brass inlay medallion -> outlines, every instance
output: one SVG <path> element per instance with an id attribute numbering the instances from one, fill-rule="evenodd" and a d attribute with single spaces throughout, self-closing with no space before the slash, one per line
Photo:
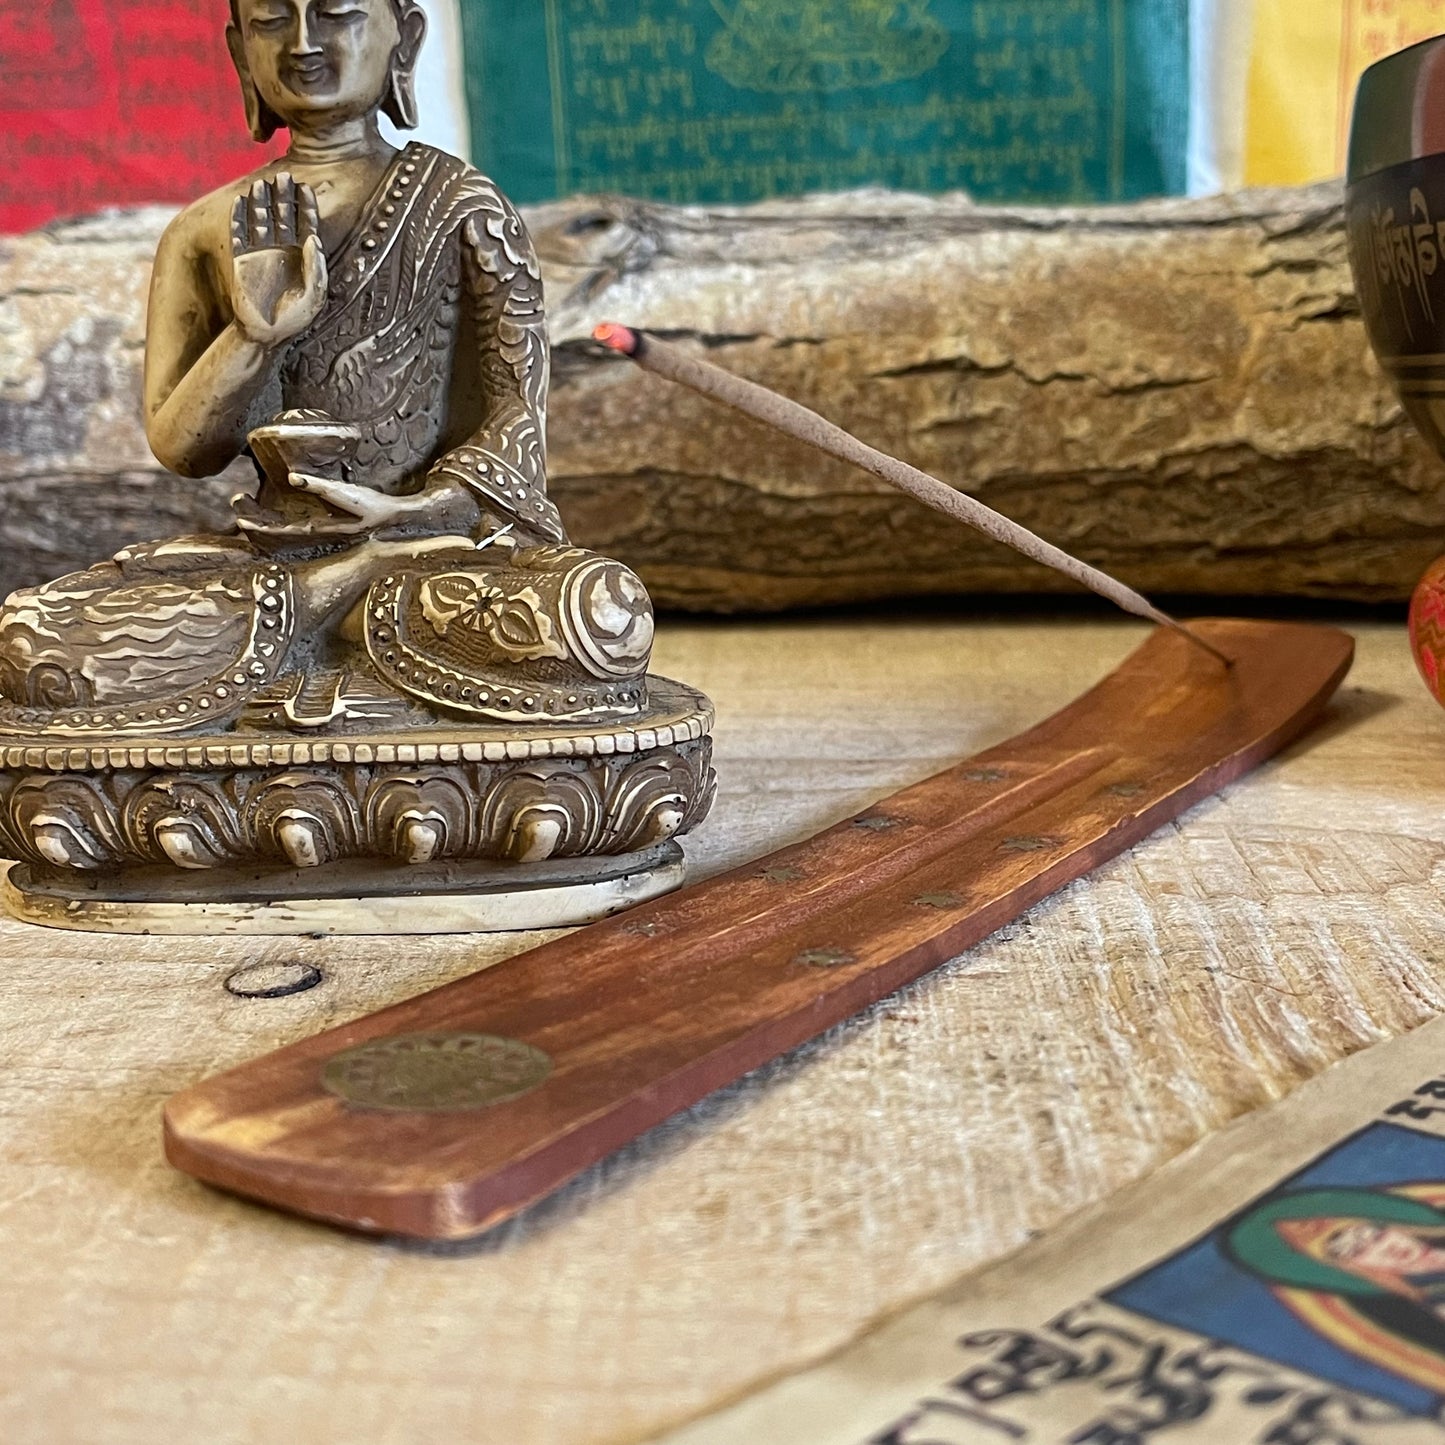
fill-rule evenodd
<path id="1" fill-rule="evenodd" d="M 540 1086 L 553 1068 L 549 1055 L 519 1040 L 478 1033 L 431 1032 L 400 1035 L 363 1044 L 335 1055 L 322 1069 L 322 1087 L 350 1104 L 373 1109 L 414 1112 L 447 1112 L 480 1109 L 518 1097 Z"/>

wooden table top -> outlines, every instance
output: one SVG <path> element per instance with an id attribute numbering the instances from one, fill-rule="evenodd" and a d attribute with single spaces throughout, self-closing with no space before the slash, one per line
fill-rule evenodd
<path id="1" fill-rule="evenodd" d="M 425 1439 L 621 1445 L 837 1347 L 879 1315 L 1001 1254 L 1349 1053 L 1445 1011 L 1445 718 L 1415 678 L 1400 623 L 1344 623 L 1359 638 L 1359 660 L 1321 728 L 1276 761 L 907 991 L 659 1129 L 511 1223 L 468 1245 L 432 1249 L 351 1237 L 208 1191 L 162 1163 L 158 1114 L 165 1097 L 202 1076 L 508 956 L 547 935 L 350 939 L 118 939 L 0 924 L 5 990 L 0 1030 L 0 1237 L 5 1263 L 0 1439 L 49 1445 L 150 1445 L 158 1439 L 265 1445 L 280 1439 L 394 1445 Z M 1102 616 L 982 618 L 939 614 L 663 625 L 657 668 L 707 690 L 718 703 L 719 809 L 687 846 L 699 876 L 791 842 L 1026 726 L 1067 702 L 1124 657 L 1146 629 Z M 324 982 L 289 999 L 238 999 L 222 983 L 242 963 L 310 962 Z"/>

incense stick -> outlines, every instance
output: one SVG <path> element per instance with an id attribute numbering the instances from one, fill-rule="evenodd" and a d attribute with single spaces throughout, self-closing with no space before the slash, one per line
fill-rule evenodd
<path id="1" fill-rule="evenodd" d="M 1175 630 L 1227 665 L 1231 659 L 1197 634 L 1120 581 L 1051 544 L 1019 524 L 925 472 L 868 445 L 801 404 L 634 329 L 615 323 L 604 323 L 594 330 L 594 339 L 627 356 L 647 370 L 730 407 L 818 449 L 860 467 L 929 506 L 1085 586 L 1127 612 Z"/>

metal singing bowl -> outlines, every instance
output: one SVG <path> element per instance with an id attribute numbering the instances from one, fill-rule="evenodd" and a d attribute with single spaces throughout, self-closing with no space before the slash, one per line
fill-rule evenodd
<path id="1" fill-rule="evenodd" d="M 1363 74 L 1358 88 L 1351 127 L 1345 205 L 1350 258 L 1360 307 L 1371 346 L 1415 425 L 1440 457 L 1445 460 L 1445 35 L 1421 43 L 1378 62 Z M 1430 691 L 1445 706 L 1445 556 L 1428 567 L 1412 595 L 1408 630 L 1416 662 Z"/>
<path id="2" fill-rule="evenodd" d="M 1351 126 L 1345 205 L 1351 265 L 1369 341 L 1413 421 L 1441 457 L 1445 457 L 1445 35 L 1420 43 L 1375 63 L 1361 76 Z"/>

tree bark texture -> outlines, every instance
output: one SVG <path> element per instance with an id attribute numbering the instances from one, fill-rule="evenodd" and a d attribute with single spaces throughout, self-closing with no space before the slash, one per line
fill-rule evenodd
<path id="1" fill-rule="evenodd" d="M 902 456 L 1138 587 L 1155 593 L 1401 599 L 1445 542 L 1445 469 L 1414 435 L 1370 357 L 1350 282 L 1338 186 L 1077 210 L 980 208 L 963 199 L 865 191 L 738 208 L 675 208 L 615 198 L 579 198 L 528 212 L 547 278 L 555 367 L 550 431 L 552 490 L 576 540 L 635 565 L 661 605 L 711 611 L 758 610 L 906 595 L 1067 590 L 1074 585 L 939 517 L 873 479 L 602 354 L 588 338 L 598 320 L 617 319 L 707 350 L 712 360 L 799 399 L 873 444 Z M 84 565 L 133 540 L 227 524 L 227 498 L 252 477 L 246 463 L 202 484 L 169 476 L 148 453 L 138 414 L 148 267 L 166 212 L 147 210 L 95 218 L 0 241 L 0 589 L 23 585 Z"/>

